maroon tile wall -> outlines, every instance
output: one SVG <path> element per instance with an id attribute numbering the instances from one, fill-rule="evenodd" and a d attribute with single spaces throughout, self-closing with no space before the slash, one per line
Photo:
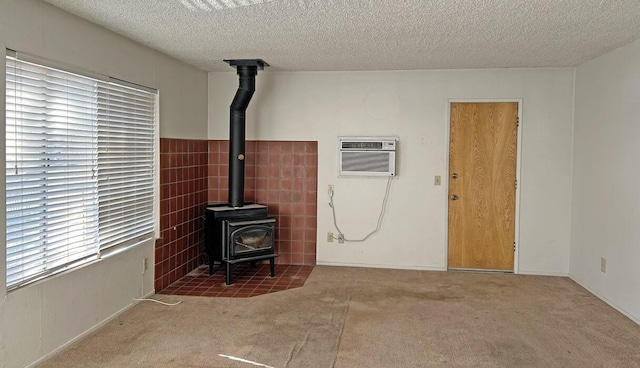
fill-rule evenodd
<path id="1" fill-rule="evenodd" d="M 160 155 L 161 217 L 160 222 L 161 238 L 156 241 L 155 256 L 155 290 L 160 291 L 201 265 L 204 257 L 204 231 L 201 218 L 208 203 L 226 203 L 228 199 L 228 141 L 214 141 L 160 138 Z M 276 262 L 280 264 L 315 265 L 316 256 L 317 164 L 317 142 L 246 141 L 245 181 L 245 200 L 266 204 L 271 214 L 276 216 L 276 250 L 280 255 Z"/>
<path id="2" fill-rule="evenodd" d="M 275 261 L 280 264 L 315 265 L 316 260 L 317 206 L 317 171 L 318 159 L 317 142 L 289 141 L 247 141 L 245 151 L 245 201 L 252 201 L 268 205 L 269 213 L 276 216 L 276 251 L 281 255 Z M 213 203 L 228 203 L 228 141 L 209 141 L 209 151 L 208 202 Z"/>
<path id="3" fill-rule="evenodd" d="M 156 240 L 155 251 L 155 264 L 154 283 L 156 291 L 160 291 L 196 268 L 202 263 L 204 250 L 204 231 L 201 220 L 207 203 L 208 145 L 206 140 L 195 140 L 160 138 L 160 212 L 161 216 L 160 223 L 161 238 Z"/>

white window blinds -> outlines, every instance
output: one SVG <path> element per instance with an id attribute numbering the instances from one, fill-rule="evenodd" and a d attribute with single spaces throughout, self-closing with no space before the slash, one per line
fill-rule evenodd
<path id="1" fill-rule="evenodd" d="M 23 61 L 11 55 L 6 60 L 6 186 L 7 287 L 12 288 L 99 257 L 101 250 L 131 244 L 152 236 L 154 220 L 153 216 L 155 137 L 155 94 L 147 91 L 91 78 Z"/>
<path id="2" fill-rule="evenodd" d="M 150 236 L 154 228 L 153 203 L 154 195 L 155 95 L 147 92 L 113 84 L 101 83 L 98 89 L 98 137 L 99 219 L 100 246 L 103 251 L 109 248 L 139 241 Z"/>

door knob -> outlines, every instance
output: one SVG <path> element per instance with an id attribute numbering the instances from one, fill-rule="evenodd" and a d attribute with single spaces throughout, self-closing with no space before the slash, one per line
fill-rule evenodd
<path id="1" fill-rule="evenodd" d="M 456 195 L 454 194 L 450 196 L 451 200 L 457 200 L 459 197 Z"/>
<path id="2" fill-rule="evenodd" d="M 452 175 L 452 179 L 457 179 L 458 178 L 458 174 L 457 173 L 453 173 Z"/>

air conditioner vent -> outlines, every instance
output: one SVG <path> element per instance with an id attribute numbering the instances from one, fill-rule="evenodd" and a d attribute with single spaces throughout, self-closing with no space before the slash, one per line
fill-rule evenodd
<path id="1" fill-rule="evenodd" d="M 342 170 L 347 171 L 368 172 L 385 173 L 389 171 L 389 152 L 368 152 L 342 152 Z"/>

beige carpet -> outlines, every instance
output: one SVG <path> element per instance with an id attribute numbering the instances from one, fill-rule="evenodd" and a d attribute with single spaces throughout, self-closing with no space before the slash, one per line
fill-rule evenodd
<path id="1" fill-rule="evenodd" d="M 640 367 L 640 327 L 567 278 L 468 273 L 410 271 L 323 267 L 315 268 L 304 287 L 246 299 L 166 296 L 160 295 L 156 298 L 169 302 L 182 301 L 178 306 L 169 307 L 150 302 L 142 302 L 92 335 L 45 363 L 42 367 L 255 367 L 259 364 L 275 368 L 428 367 Z M 222 355 L 244 359 L 253 363 L 232 360 Z"/>

